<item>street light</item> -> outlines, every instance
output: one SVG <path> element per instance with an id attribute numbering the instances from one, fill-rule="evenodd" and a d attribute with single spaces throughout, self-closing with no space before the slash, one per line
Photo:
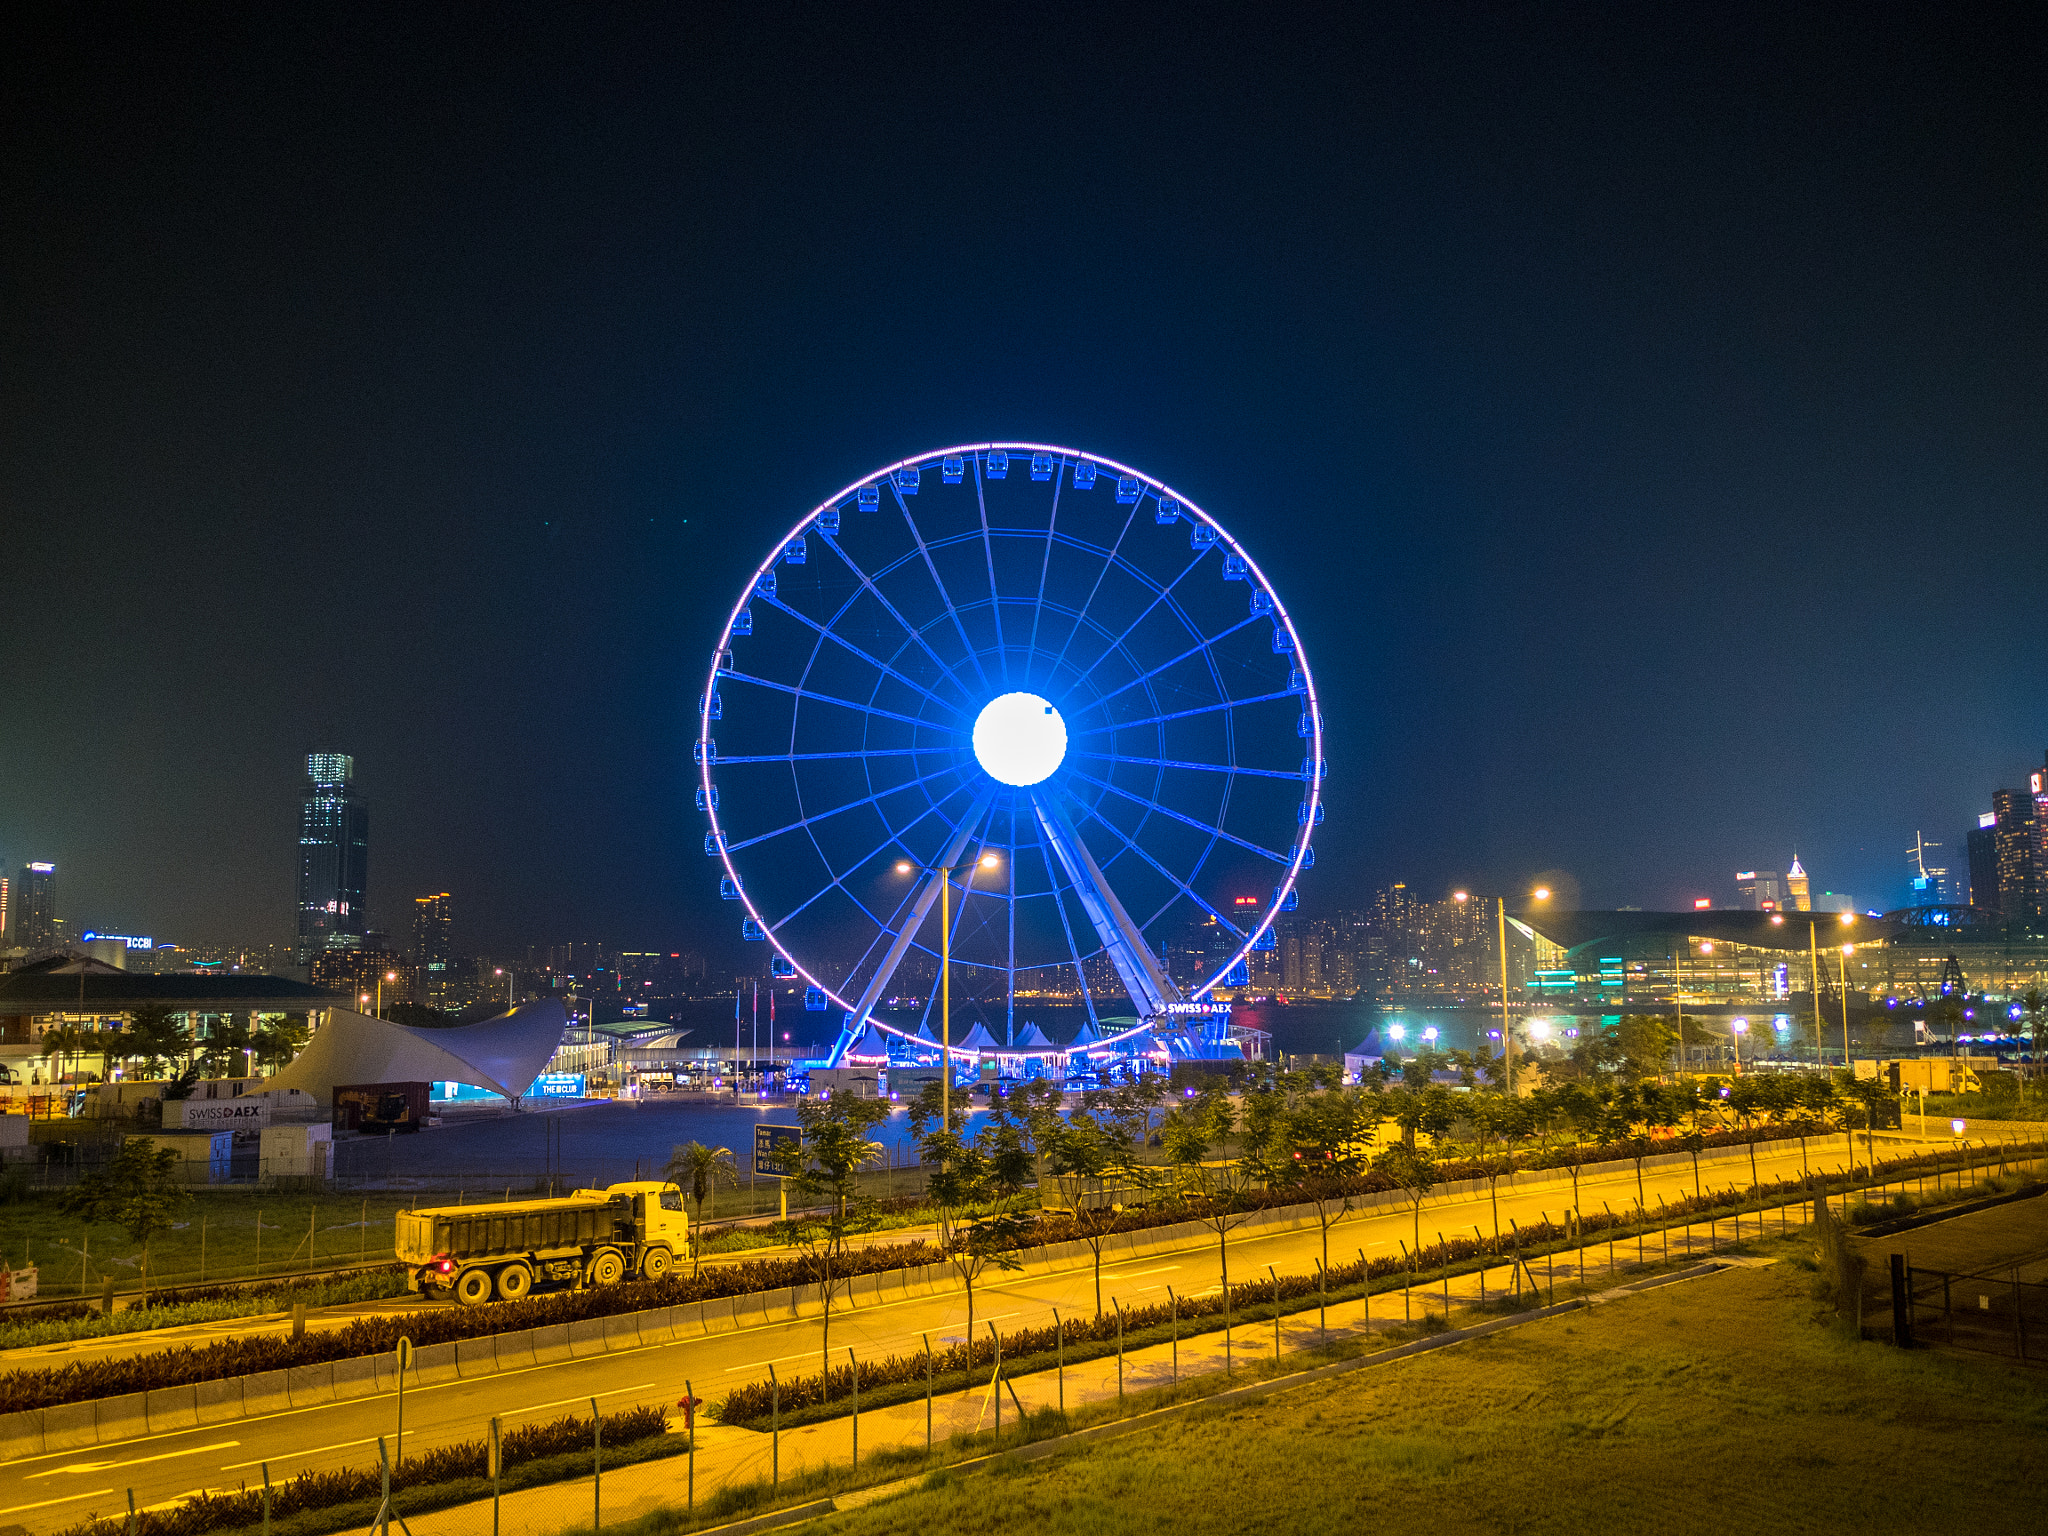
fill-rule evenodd
<path id="1" fill-rule="evenodd" d="M 1734 1046 L 1736 1075 L 1740 1075 L 1742 1066 L 1741 1057 L 1741 1048 L 1742 1038 L 1749 1030 L 1748 1020 L 1744 1018 L 1735 1018 L 1730 1025 L 1734 1038 Z"/>
<path id="2" fill-rule="evenodd" d="M 376 1015 L 381 1018 L 382 1005 L 381 998 L 382 988 L 385 981 L 396 981 L 396 971 L 386 971 L 378 980 L 376 987 Z"/>
<path id="3" fill-rule="evenodd" d="M 963 886 L 963 901 L 977 868 L 997 868 L 1000 859 L 993 853 L 984 853 L 981 858 L 963 865 L 923 866 L 908 860 L 899 861 L 896 867 L 898 874 L 910 874 L 917 871 L 936 875 L 940 882 L 941 910 L 942 1076 L 942 1127 L 950 1134 L 950 1091 L 951 1069 L 950 1036 L 950 886 L 953 875 L 961 869 L 968 871 Z"/>

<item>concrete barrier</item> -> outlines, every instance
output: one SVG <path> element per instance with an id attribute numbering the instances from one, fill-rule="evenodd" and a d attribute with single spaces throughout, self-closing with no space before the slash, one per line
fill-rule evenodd
<path id="1" fill-rule="evenodd" d="M 456 1342 L 456 1366 L 458 1376 L 465 1379 L 495 1373 L 499 1370 L 498 1345 L 502 1336 L 487 1336 L 482 1338 Z"/>
<path id="2" fill-rule="evenodd" d="M 568 1324 L 544 1326 L 527 1331 L 531 1337 L 533 1362 L 537 1365 L 554 1364 L 572 1357 Z"/>
<path id="3" fill-rule="evenodd" d="M 243 1418 L 287 1410 L 290 1406 L 285 1371 L 274 1371 L 243 1377 Z"/>
<path id="4" fill-rule="evenodd" d="M 330 1403 L 335 1400 L 333 1361 L 321 1364 L 290 1368 L 286 1371 L 287 1395 L 293 1408 L 297 1408 Z"/>
<path id="5" fill-rule="evenodd" d="M 29 1410 L 5 1416 L 0 1422 L 0 1460 L 16 1460 L 43 1454 L 45 1447 L 43 1428 L 43 1410 Z"/>
<path id="6" fill-rule="evenodd" d="M 244 1402 L 244 1377 L 196 1383 L 194 1390 L 197 1423 L 204 1424 L 231 1422 L 245 1417 Z M 375 1366 L 374 1357 L 370 1363 L 373 1373 Z"/>
<path id="7" fill-rule="evenodd" d="M 413 1379 L 411 1385 L 436 1385 L 459 1379 L 457 1367 L 456 1342 L 451 1342 L 415 1349 L 413 1356 Z"/>
<path id="8" fill-rule="evenodd" d="M 333 1362 L 335 1400 L 350 1400 L 375 1394 L 378 1390 L 377 1373 L 377 1357 L 362 1357 L 355 1359 Z"/>

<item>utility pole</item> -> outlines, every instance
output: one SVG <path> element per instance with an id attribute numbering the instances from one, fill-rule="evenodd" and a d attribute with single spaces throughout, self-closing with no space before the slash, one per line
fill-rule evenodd
<path id="1" fill-rule="evenodd" d="M 1512 1042 L 1508 1010 L 1509 995 L 1504 896 L 1497 898 L 1498 914 L 1498 935 L 1502 993 L 1503 1049 L 1506 1066 L 1506 1092 L 1510 1098 L 1514 1094 Z"/>

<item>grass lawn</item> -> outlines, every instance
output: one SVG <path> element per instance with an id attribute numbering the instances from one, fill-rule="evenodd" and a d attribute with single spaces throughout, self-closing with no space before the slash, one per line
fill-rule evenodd
<path id="1" fill-rule="evenodd" d="M 2016 1263 L 2024 1265 L 2048 1256 L 2048 1195 L 2011 1203 L 1885 1237 L 1857 1238 L 1856 1247 L 1870 1263 L 1872 1274 L 1882 1277 L 1889 1253 L 1905 1253 L 1917 1267 L 1963 1273 L 1999 1270 Z"/>
<path id="2" fill-rule="evenodd" d="M 150 1260 L 152 1284 L 199 1284 L 203 1239 L 206 1281 L 254 1276 L 258 1271 L 260 1214 L 260 1274 L 298 1272 L 315 1267 L 392 1260 L 395 1213 L 412 1203 L 404 1195 L 362 1196 L 197 1191 L 174 1215 L 175 1229 L 153 1241 Z M 32 1261 L 39 1269 L 39 1294 L 46 1297 L 80 1294 L 97 1294 L 108 1277 L 124 1290 L 138 1283 L 140 1249 L 123 1228 L 106 1224 L 87 1225 L 60 1212 L 54 1195 L 33 1194 L 0 1205 L 0 1259 L 17 1269 Z"/>
<path id="3" fill-rule="evenodd" d="M 2042 1527 L 2034 1460 L 2048 1430 L 2048 1373 L 1852 1342 L 1818 1317 L 1808 1272 L 1785 1265 L 1730 1271 L 1230 1409 L 1207 1405 L 1151 1434 L 977 1476 L 938 1472 L 919 1490 L 823 1522 L 837 1534 L 1177 1532 L 1568 1532 L 1575 1536 L 1744 1530 L 2036 1532 Z"/>

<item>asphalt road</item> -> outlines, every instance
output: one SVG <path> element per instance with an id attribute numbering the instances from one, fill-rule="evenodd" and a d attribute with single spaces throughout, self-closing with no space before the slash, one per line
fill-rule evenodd
<path id="1" fill-rule="evenodd" d="M 128 1488 L 142 1507 L 165 1503 L 201 1489 L 230 1489 L 259 1479 L 266 1460 L 274 1479 L 308 1469 L 375 1464 L 377 1437 L 396 1434 L 396 1394 L 0 1463 L 0 1525 L 53 1532 L 91 1513 L 125 1509 Z M 587 1410 L 593 1394 L 607 1411 L 633 1404 L 675 1404 L 690 1381 L 698 1395 L 715 1402 L 736 1384 L 764 1378 L 771 1362 L 785 1375 L 815 1371 L 822 1341 L 821 1320 L 811 1318 L 406 1391 L 404 1444 L 408 1453 L 482 1435 L 492 1414 L 514 1423 Z M 965 1295 L 957 1292 L 833 1314 L 829 1341 L 839 1361 L 849 1345 L 863 1356 L 916 1352 L 928 1331 L 935 1342 L 962 1337 L 968 1320 Z M 1094 1313 L 1094 1275 L 1085 1268 L 977 1286 L 975 1329 L 1050 1324 L 1054 1307 L 1069 1316 Z M 1184 1296 L 1213 1291 L 1220 1282 L 1216 1247 L 1206 1244 L 1104 1269 L 1103 1302 L 1156 1303 L 1169 1285 Z M 1322 1252 L 1321 1233 L 1313 1229 L 1230 1242 L 1232 1279 L 1251 1279 L 1271 1265 L 1283 1273 L 1311 1273 Z M 1331 1258 L 1399 1252 L 1397 1242 L 1412 1239 L 1413 1218 L 1403 1211 L 1348 1217 L 1330 1233 Z M 1492 1205 L 1484 1193 L 1425 1207 L 1421 1235 L 1492 1228 Z M 1567 1182 L 1500 1196 L 1500 1223 L 1555 1217 L 1571 1200 Z M 1625 1167 L 1581 1180 L 1582 1207 L 1633 1205 L 1636 1175 Z M 1693 1192 L 1690 1163 L 1647 1172 L 1643 1182 L 1649 1204 Z M 1796 1176 L 1803 1162 L 1796 1142 L 1757 1158 L 1765 1179 Z M 1748 1184 L 1747 1157 L 1706 1166 L 1708 1182 Z M 1809 1148 L 1814 1168 L 1832 1168 L 1845 1154 L 1836 1138 Z"/>

